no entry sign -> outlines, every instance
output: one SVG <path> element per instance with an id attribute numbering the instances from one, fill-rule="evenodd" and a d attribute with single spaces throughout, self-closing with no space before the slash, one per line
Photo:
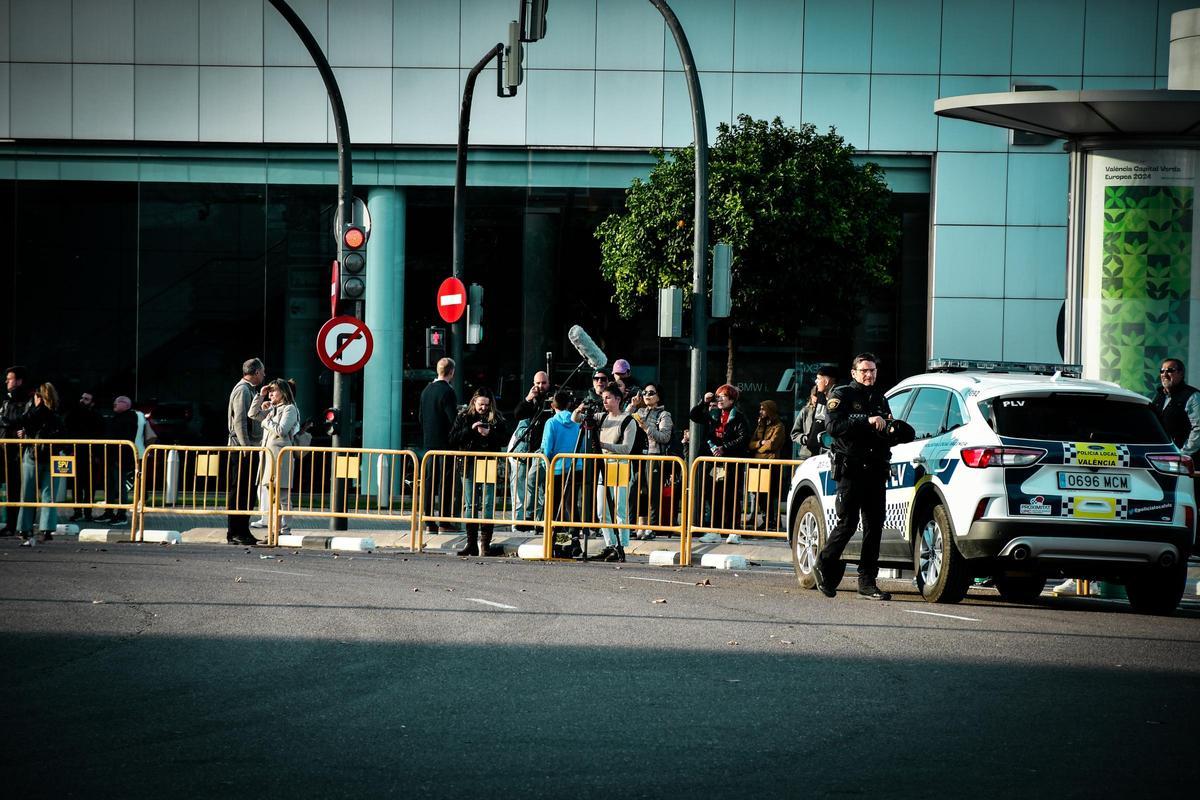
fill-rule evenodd
<path id="1" fill-rule="evenodd" d="M 373 352 L 373 338 L 365 323 L 352 316 L 339 316 L 331 319 L 322 325 L 317 337 L 317 352 L 322 362 L 327 368 L 342 373 L 348 373 L 361 370 Z"/>
<path id="2" fill-rule="evenodd" d="M 446 323 L 455 323 L 463 316 L 467 303 L 467 295 L 466 288 L 461 280 L 453 276 L 443 281 L 438 290 L 436 302 L 439 315 Z"/>

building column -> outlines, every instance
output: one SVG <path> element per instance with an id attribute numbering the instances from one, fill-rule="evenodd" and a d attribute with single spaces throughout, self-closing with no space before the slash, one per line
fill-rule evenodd
<path id="1" fill-rule="evenodd" d="M 520 387 L 528 388 L 534 372 L 545 368 L 545 354 L 557 339 L 553 329 L 555 322 L 553 314 L 556 281 L 552 270 L 556 244 L 556 232 L 559 216 L 558 210 L 529 208 L 524 215 L 522 275 L 523 298 L 522 317 L 522 343 Z"/>
<path id="2" fill-rule="evenodd" d="M 363 370 L 363 447 L 380 449 L 402 449 L 401 433 L 404 363 L 404 311 L 406 194 L 402 188 L 372 187 L 368 194 L 367 203 L 372 225 L 367 251 L 365 321 L 373 336 L 374 352 Z"/>

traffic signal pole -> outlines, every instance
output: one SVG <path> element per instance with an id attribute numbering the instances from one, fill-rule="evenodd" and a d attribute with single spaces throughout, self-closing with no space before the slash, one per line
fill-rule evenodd
<path id="1" fill-rule="evenodd" d="M 474 90 L 477 77 L 487 65 L 504 51 L 504 44 L 498 43 L 485 54 L 469 73 L 464 88 L 458 130 L 453 208 L 452 277 L 463 280 L 464 249 L 465 245 L 465 198 L 469 129 Z M 463 346 L 465 339 L 466 323 L 465 318 L 461 318 L 452 324 L 449 331 L 450 347 L 450 358 L 455 362 L 455 371 L 452 385 L 459 402 L 463 402 Z"/>
<path id="2" fill-rule="evenodd" d="M 334 226 L 338 233 L 338 261 L 343 264 L 345 246 L 341 232 L 342 224 L 353 221 L 353 193 L 351 147 L 347 115 L 341 93 L 330 65 L 318 43 L 305 24 L 285 0 L 270 0 L 271 4 L 293 29 L 309 53 L 325 85 L 334 117 L 338 157 L 338 210 L 336 218 L 340 224 Z M 353 421 L 350 417 L 350 390 L 348 379 L 338 372 L 333 371 L 333 407 L 340 411 L 338 431 L 332 438 L 332 446 L 336 448 L 351 439 L 347 429 L 353 431 Z M 331 478 L 331 507 L 335 510 L 343 509 L 345 502 L 345 484 L 336 477 L 338 470 L 333 468 Z M 334 517 L 330 521 L 330 530 L 346 530 L 347 519 Z M 363 300 L 354 300 L 354 316 L 360 320 L 363 316 Z"/>

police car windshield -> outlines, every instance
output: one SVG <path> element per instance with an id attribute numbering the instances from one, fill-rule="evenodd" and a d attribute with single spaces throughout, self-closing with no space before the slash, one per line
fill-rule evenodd
<path id="1" fill-rule="evenodd" d="M 1166 444 L 1170 441 L 1148 405 L 1101 397 L 1053 395 L 1046 397 L 1016 396 L 991 398 L 979 404 L 985 416 L 998 435 L 1019 438 L 1059 441 L 1098 442 L 1132 444 Z"/>

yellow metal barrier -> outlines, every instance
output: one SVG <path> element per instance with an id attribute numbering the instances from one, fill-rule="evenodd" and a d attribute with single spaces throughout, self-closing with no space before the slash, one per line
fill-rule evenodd
<path id="1" fill-rule="evenodd" d="M 274 476 L 278 476 L 276 501 L 272 504 L 271 526 L 272 541 L 277 543 L 279 533 L 289 528 L 287 517 L 319 517 L 368 520 L 409 525 L 411 549 L 417 550 L 416 517 L 417 460 L 413 451 L 363 448 L 290 447 L 283 447 L 274 459 Z M 331 489 L 336 478 L 339 488 L 336 505 Z"/>
<path id="2" fill-rule="evenodd" d="M 800 460 L 732 458 L 706 456 L 695 459 L 690 468 L 688 485 L 690 489 L 687 505 L 686 541 L 681 552 L 681 564 L 691 564 L 692 535 L 711 533 L 721 535 L 735 534 L 787 539 L 786 500 L 793 470 L 801 464 Z"/>
<path id="3" fill-rule="evenodd" d="M 547 519 L 547 462 L 543 453 L 513 453 L 431 450 L 421 460 L 420 489 L 417 494 L 419 523 L 415 527 L 415 550 L 423 548 L 426 527 L 467 525 L 474 526 L 515 525 L 545 531 Z M 521 514 L 513 513 L 519 507 Z"/>
<path id="4" fill-rule="evenodd" d="M 137 523 L 133 541 L 143 541 L 146 513 L 166 513 L 188 515 L 237 515 L 270 514 L 274 501 L 274 484 L 269 475 L 266 485 L 267 495 L 265 507 L 258 498 L 262 464 L 272 457 L 263 447 L 219 447 L 150 445 L 143 454 L 139 487 Z M 274 545 L 273 539 L 269 536 L 265 544 Z"/>
<path id="5" fill-rule="evenodd" d="M 686 539 L 684 506 L 687 490 L 685 463 L 679 457 L 657 455 L 559 454 L 550 462 L 554 479 L 548 487 L 546 502 L 549 520 L 549 530 L 544 542 L 543 559 L 553 558 L 554 537 L 561 532 L 608 530 L 612 538 L 619 531 L 649 531 L 655 534 L 678 534 L 682 542 Z M 588 551 L 598 552 L 599 547 Z"/>
<path id="6" fill-rule="evenodd" d="M 0 441 L 0 491 L 4 496 L 2 506 L 8 524 L 9 509 L 20 509 L 13 520 L 14 530 L 31 533 L 35 522 L 42 533 L 53 533 L 60 508 L 102 509 L 105 514 L 116 512 L 118 524 L 127 516 L 136 518 L 135 507 L 139 480 L 138 461 L 134 444 L 125 440 L 12 439 Z M 131 534 L 135 527 L 131 520 Z"/>

